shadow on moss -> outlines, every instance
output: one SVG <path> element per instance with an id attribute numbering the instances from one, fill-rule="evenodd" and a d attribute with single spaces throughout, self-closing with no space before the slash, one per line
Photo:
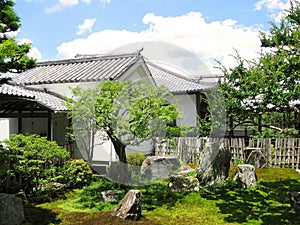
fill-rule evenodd
<path id="1" fill-rule="evenodd" d="M 291 210 L 288 193 L 292 191 L 300 191 L 300 182 L 297 180 L 292 180 L 270 181 L 261 181 L 257 187 L 252 189 L 226 189 L 210 191 L 206 191 L 200 195 L 207 199 L 218 201 L 217 205 L 220 209 L 220 213 L 225 214 L 229 214 L 225 219 L 226 222 L 248 223 L 249 225 L 251 222 L 268 225 L 270 224 L 274 225 L 291 224 L 300 224 L 300 218 Z"/>
<path id="2" fill-rule="evenodd" d="M 26 205 L 28 206 L 25 206 L 25 222 L 21 225 L 34 225 L 38 224 L 41 225 L 60 224 L 61 222 L 61 220 L 57 218 L 57 214 L 51 210 L 38 207 L 30 205 Z"/>

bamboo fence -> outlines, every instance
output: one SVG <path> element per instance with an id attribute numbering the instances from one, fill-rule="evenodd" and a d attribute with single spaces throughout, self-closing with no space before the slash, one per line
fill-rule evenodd
<path id="1" fill-rule="evenodd" d="M 230 150 L 232 157 L 231 162 L 232 164 L 245 163 L 253 163 L 258 167 L 274 167 L 293 168 L 298 169 L 300 166 L 300 139 L 296 138 L 281 138 L 273 139 L 269 138 L 255 139 L 251 139 L 247 140 L 243 138 L 226 139 L 228 138 L 220 139 L 199 138 L 185 137 L 182 137 L 161 143 L 157 143 L 155 147 L 155 155 L 166 156 L 177 156 L 178 159 L 186 163 L 197 163 L 201 156 L 201 152 L 204 148 L 207 142 L 220 142 L 222 147 Z"/>

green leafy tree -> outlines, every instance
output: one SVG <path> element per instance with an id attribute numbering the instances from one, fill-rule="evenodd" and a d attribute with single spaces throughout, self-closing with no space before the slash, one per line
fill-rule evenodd
<path id="1" fill-rule="evenodd" d="M 22 190 L 26 197 L 32 196 L 38 192 L 44 184 L 62 179 L 60 169 L 63 160 L 69 157 L 69 152 L 63 148 L 57 145 L 57 142 L 49 141 L 44 137 L 40 137 L 37 135 L 31 135 L 27 136 L 22 134 L 12 134 L 9 140 L 5 140 L 0 147 L 0 164 L 3 165 L 0 169 L 0 192 L 17 193 Z"/>
<path id="2" fill-rule="evenodd" d="M 27 54 L 31 48 L 31 44 L 18 44 L 12 36 L 12 33 L 18 30 L 21 26 L 20 19 L 16 13 L 14 12 L 13 7 L 15 3 L 11 0 L 0 0 L 0 72 L 4 73 L 8 71 L 15 72 L 20 72 L 33 67 L 36 65 L 36 61 L 33 59 L 27 56 Z M 5 79 L 1 79 L 0 75 L 0 81 L 4 83 Z"/>
<path id="3" fill-rule="evenodd" d="M 292 1 L 291 7 L 278 25 L 273 23 L 269 32 L 261 32 L 262 51 L 258 61 L 251 62 L 243 59 L 237 54 L 236 59 L 239 65 L 232 69 L 221 68 L 224 74 L 224 79 L 220 80 L 220 86 L 226 101 L 226 108 L 231 131 L 237 126 L 243 124 L 258 126 L 261 133 L 263 127 L 288 134 L 294 134 L 291 130 L 295 124 L 300 121 L 295 120 L 300 110 L 291 103 L 299 99 L 300 95 L 300 88 L 299 84 L 300 78 L 300 5 L 298 1 Z M 266 115 L 270 115 L 270 113 L 275 114 L 281 114 L 284 119 L 293 118 L 293 122 L 289 121 L 282 123 L 272 124 Z M 279 116 L 272 115 L 274 118 Z"/>
<path id="4" fill-rule="evenodd" d="M 210 89 L 209 91 L 203 92 L 203 96 L 205 96 L 204 102 L 206 106 L 207 111 L 205 115 L 199 116 L 198 121 L 198 136 L 201 137 L 209 137 L 220 138 L 224 137 L 224 136 L 226 129 L 226 120 L 227 116 L 226 113 L 226 109 L 224 105 L 225 102 L 222 91 L 218 86 L 215 87 Z"/>
<path id="5" fill-rule="evenodd" d="M 123 170 L 124 174 L 120 177 L 120 182 L 125 182 L 129 179 L 127 171 L 126 146 L 130 145 L 139 144 L 143 141 L 166 135 L 170 131 L 174 132 L 174 129 L 169 129 L 174 120 L 180 116 L 174 104 L 168 104 L 168 100 L 171 95 L 169 91 L 163 87 L 156 88 L 150 87 L 140 82 L 134 82 L 126 81 L 122 82 L 114 81 L 102 81 L 96 88 L 83 90 L 77 87 L 73 91 L 74 97 L 69 106 L 73 110 L 72 115 L 74 129 L 80 129 L 76 131 L 82 135 L 87 133 L 87 137 L 92 136 L 90 141 L 82 140 L 87 146 L 90 146 L 90 142 L 94 143 L 93 137 L 96 132 L 100 135 L 102 140 L 110 139 L 113 145 L 120 162 L 124 164 Z M 89 159 L 92 159 L 92 154 L 89 152 Z"/>

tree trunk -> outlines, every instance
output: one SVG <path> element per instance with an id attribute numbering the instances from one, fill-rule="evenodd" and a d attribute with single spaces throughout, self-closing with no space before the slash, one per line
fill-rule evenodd
<path id="1" fill-rule="evenodd" d="M 126 151 L 125 152 L 126 145 L 123 144 L 120 140 L 116 138 L 112 138 L 112 142 L 115 149 L 117 156 L 118 154 L 119 160 L 119 161 L 125 164 L 127 164 Z"/>
<path id="2" fill-rule="evenodd" d="M 119 159 L 119 163 L 115 171 L 118 173 L 115 177 L 117 177 L 117 179 L 116 181 L 121 184 L 128 184 L 131 180 L 131 174 L 129 173 L 126 155 L 126 150 L 125 152 L 126 145 L 123 144 L 119 139 L 115 138 L 111 138 L 111 140 L 115 149 L 117 156 L 118 154 Z"/>
<path id="3" fill-rule="evenodd" d="M 233 126 L 233 122 L 232 118 L 230 118 L 229 125 L 229 138 L 233 138 L 234 134 L 233 131 L 234 127 Z"/>
<path id="4" fill-rule="evenodd" d="M 263 128 L 262 123 L 262 116 L 260 113 L 258 116 L 258 130 L 261 135 L 262 133 L 262 126 Z"/>

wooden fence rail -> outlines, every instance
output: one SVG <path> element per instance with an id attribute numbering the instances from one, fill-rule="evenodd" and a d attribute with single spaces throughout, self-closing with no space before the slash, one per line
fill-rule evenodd
<path id="1" fill-rule="evenodd" d="M 217 141 L 222 143 L 222 147 L 230 150 L 232 157 L 231 164 L 246 163 L 257 163 L 257 167 L 277 167 L 300 168 L 300 139 L 296 138 L 282 138 L 272 139 L 270 138 L 254 139 L 245 140 L 244 138 L 226 139 L 217 139 L 182 137 L 162 143 L 157 143 L 155 149 L 155 155 L 161 155 L 163 156 L 168 155 L 176 156 L 185 163 L 197 163 L 199 159 L 201 151 L 202 151 L 208 141 L 213 142 Z"/>

